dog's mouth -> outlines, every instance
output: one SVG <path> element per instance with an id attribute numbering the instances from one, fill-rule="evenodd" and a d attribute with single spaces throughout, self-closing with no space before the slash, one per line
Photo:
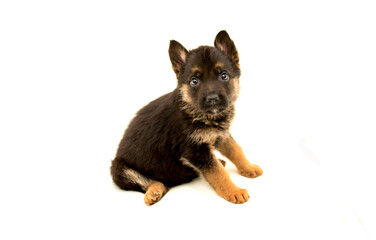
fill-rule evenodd
<path id="1" fill-rule="evenodd" d="M 213 107 L 211 108 L 206 110 L 205 113 L 207 114 L 214 115 L 218 114 L 226 109 L 224 108 L 217 107 Z"/>
<path id="2" fill-rule="evenodd" d="M 203 112 L 206 114 L 212 115 L 216 115 L 219 114 L 225 110 L 228 106 L 227 102 L 222 102 L 221 104 L 209 105 L 209 106 L 207 105 L 202 107 L 201 110 Z"/>
<path id="3" fill-rule="evenodd" d="M 224 96 L 220 94 L 212 94 L 203 98 L 198 107 L 204 113 L 210 115 L 217 115 L 224 111 L 229 105 L 229 100 Z"/>

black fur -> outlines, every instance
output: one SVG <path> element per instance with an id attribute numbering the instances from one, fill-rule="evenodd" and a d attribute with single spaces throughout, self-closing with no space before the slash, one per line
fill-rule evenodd
<path id="1" fill-rule="evenodd" d="M 156 99 L 138 111 L 126 130 L 117 150 L 116 157 L 112 162 L 111 172 L 114 182 L 121 188 L 125 190 L 133 190 L 145 192 L 145 188 L 124 176 L 124 169 L 133 169 L 148 179 L 160 182 L 169 187 L 188 182 L 199 176 L 199 170 L 210 168 L 214 160 L 212 150 L 221 140 L 221 133 L 227 133 L 234 114 L 234 105 L 237 95 L 237 83 L 240 73 L 236 48 L 226 32 L 222 31 L 217 36 L 215 43 L 216 47 L 202 46 L 189 52 L 179 43 L 175 41 L 170 42 L 169 53 L 173 69 L 177 75 L 178 83 L 175 90 Z M 198 130 L 203 130 L 216 136 L 214 142 L 203 140 L 198 142 L 195 137 Z M 182 158 L 189 160 L 189 165 L 183 163 Z M 192 82 L 193 78 L 199 82 L 196 86 Z M 198 71 L 191 71 L 194 69 L 201 69 Z M 229 80 L 225 77 L 229 75 Z"/>

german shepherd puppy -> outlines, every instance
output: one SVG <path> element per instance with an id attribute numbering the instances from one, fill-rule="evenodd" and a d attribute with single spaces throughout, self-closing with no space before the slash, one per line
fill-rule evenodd
<path id="1" fill-rule="evenodd" d="M 238 96 L 240 71 L 238 52 L 233 42 L 226 31 L 222 31 L 217 34 L 214 43 L 215 47 L 201 46 L 188 52 L 181 44 L 174 40 L 170 40 L 169 54 L 173 69 L 176 74 L 178 82 L 175 90 L 156 99 L 138 111 L 126 130 L 117 150 L 116 158 L 112 161 L 111 172 L 114 181 L 121 189 L 139 191 L 145 193 L 144 201 L 148 206 L 158 202 L 171 187 L 188 182 L 201 175 L 207 180 L 219 196 L 232 203 L 245 203 L 249 198 L 248 190 L 239 188 L 233 183 L 224 167 L 224 161 L 218 159 L 213 153 L 215 149 L 235 164 L 241 175 L 252 178 L 262 175 L 263 171 L 259 166 L 250 163 L 246 158 L 241 148 L 235 141 L 229 131 L 230 124 L 234 116 L 234 103 Z"/>

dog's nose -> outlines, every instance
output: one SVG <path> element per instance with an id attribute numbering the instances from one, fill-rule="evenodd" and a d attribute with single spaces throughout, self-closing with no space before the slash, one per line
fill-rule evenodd
<path id="1" fill-rule="evenodd" d="M 208 95 L 206 98 L 206 102 L 211 105 L 213 105 L 217 104 L 217 103 L 219 100 L 219 96 L 216 94 L 210 94 L 212 95 Z"/>

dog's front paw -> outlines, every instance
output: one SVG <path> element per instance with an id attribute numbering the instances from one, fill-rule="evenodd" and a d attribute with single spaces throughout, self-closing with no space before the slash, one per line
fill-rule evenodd
<path id="1" fill-rule="evenodd" d="M 262 175 L 263 174 L 263 170 L 257 165 L 255 164 L 251 164 L 245 168 L 241 169 L 239 169 L 240 174 L 246 177 L 253 178 L 255 178 Z"/>
<path id="2" fill-rule="evenodd" d="M 239 204 L 244 203 L 248 201 L 250 197 L 247 190 L 246 189 L 242 189 L 238 188 L 227 192 L 223 197 L 228 201 L 235 204 Z"/>

